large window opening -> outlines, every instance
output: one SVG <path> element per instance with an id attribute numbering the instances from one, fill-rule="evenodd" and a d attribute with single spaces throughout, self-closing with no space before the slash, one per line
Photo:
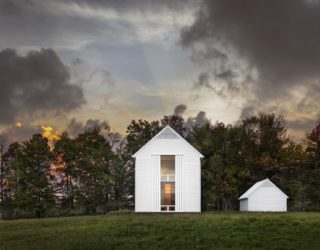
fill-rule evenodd
<path id="1" fill-rule="evenodd" d="M 162 155 L 161 158 L 161 207 L 161 211 L 175 211 L 175 156 L 173 155 Z"/>

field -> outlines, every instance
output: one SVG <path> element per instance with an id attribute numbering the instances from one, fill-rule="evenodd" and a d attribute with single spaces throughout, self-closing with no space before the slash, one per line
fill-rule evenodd
<path id="1" fill-rule="evenodd" d="M 239 249 L 320 249 L 320 213 L 213 213 L 191 214 L 138 214 L 128 213 L 130 214 L 57 218 L 8 221 L 0 221 L 0 249 L 135 249 L 224 249 L 228 248 Z"/>

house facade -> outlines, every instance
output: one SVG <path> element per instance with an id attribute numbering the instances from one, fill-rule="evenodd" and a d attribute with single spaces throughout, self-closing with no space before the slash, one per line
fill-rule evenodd
<path id="1" fill-rule="evenodd" d="M 203 156 L 189 143 L 173 129 L 169 126 L 166 126 L 137 152 L 133 156 L 135 159 L 135 212 L 201 212 L 201 167 L 200 160 Z"/>
<path id="2" fill-rule="evenodd" d="M 261 211 L 268 212 L 266 211 L 275 212 L 282 212 L 287 211 L 287 202 L 288 196 L 283 192 L 273 183 L 272 183 L 268 178 L 256 183 L 239 198 L 240 204 L 240 211 Z"/>

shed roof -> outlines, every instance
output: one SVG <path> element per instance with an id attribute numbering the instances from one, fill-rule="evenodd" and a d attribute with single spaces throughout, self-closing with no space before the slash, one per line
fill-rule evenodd
<path id="1" fill-rule="evenodd" d="M 249 198 L 249 196 L 253 194 L 258 188 L 263 187 L 274 187 L 288 198 L 290 198 L 281 190 L 272 182 L 267 178 L 261 181 L 257 182 L 243 194 L 239 197 L 239 200 Z"/>
<path id="2" fill-rule="evenodd" d="M 133 157 L 135 157 L 146 147 L 153 141 L 157 139 L 178 139 L 184 142 L 189 147 L 191 147 L 194 152 L 200 156 L 198 157 L 205 157 L 196 149 L 188 142 L 178 133 L 172 128 L 168 125 L 167 125 L 157 134 L 142 147 L 134 154 L 133 153 Z"/>

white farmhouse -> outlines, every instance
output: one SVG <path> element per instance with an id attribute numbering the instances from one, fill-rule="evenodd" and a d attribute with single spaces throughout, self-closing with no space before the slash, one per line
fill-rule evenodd
<path id="1" fill-rule="evenodd" d="M 240 202 L 240 211 L 263 211 L 280 212 L 287 211 L 287 202 L 288 196 L 284 193 L 274 184 L 268 179 L 268 178 L 256 183 L 239 198 Z"/>
<path id="2" fill-rule="evenodd" d="M 137 152 L 133 156 L 135 159 L 135 212 L 201 212 L 201 169 L 200 160 L 203 156 L 181 136 L 169 126 L 166 126 Z"/>

